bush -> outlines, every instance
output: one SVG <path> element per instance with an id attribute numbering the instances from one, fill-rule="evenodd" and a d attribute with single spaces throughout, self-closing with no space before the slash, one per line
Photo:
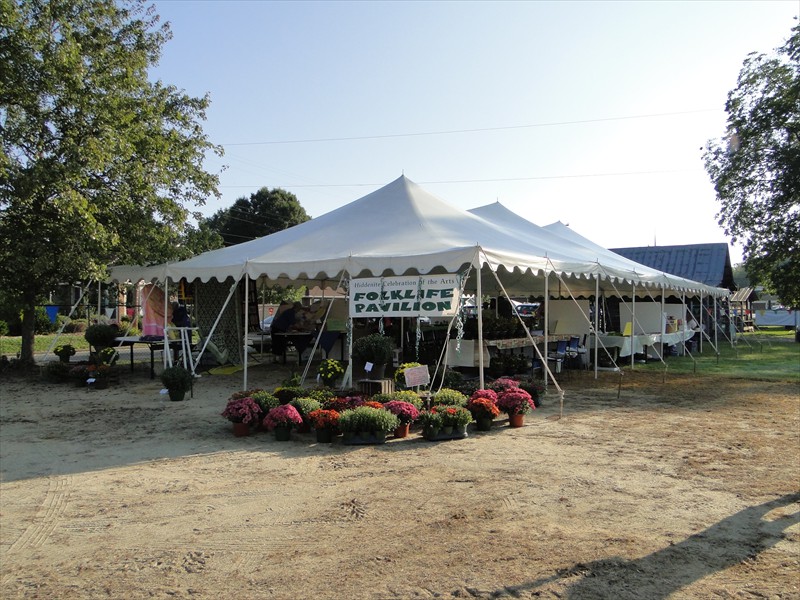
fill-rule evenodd
<path id="1" fill-rule="evenodd" d="M 86 329 L 84 336 L 88 343 L 96 348 L 109 347 L 114 345 L 115 339 L 119 334 L 119 331 L 117 327 L 111 325 L 101 324 L 93 324 Z"/>
<path id="2" fill-rule="evenodd" d="M 352 353 L 354 358 L 377 365 L 386 364 L 392 360 L 395 345 L 392 339 L 379 333 L 375 333 L 356 339 L 353 343 L 353 348 Z"/>
<path id="3" fill-rule="evenodd" d="M 87 319 L 71 319 L 67 324 L 64 329 L 64 333 L 84 333 L 88 327 Z"/>
<path id="4" fill-rule="evenodd" d="M 167 367 L 161 374 L 161 381 L 168 390 L 179 391 L 190 391 L 192 384 L 192 376 L 190 372 L 181 366 L 176 365 L 171 367 Z"/>
<path id="5" fill-rule="evenodd" d="M 456 390 L 448 388 L 442 388 L 441 390 L 433 395 L 433 400 L 434 404 L 461 407 L 466 407 L 468 400 L 467 396 Z"/>
<path id="6" fill-rule="evenodd" d="M 365 406 L 360 407 L 342 412 L 339 419 L 339 429 L 343 432 L 388 432 L 396 429 L 399 425 L 399 421 L 398 417 L 386 410 Z"/>
<path id="7" fill-rule="evenodd" d="M 251 396 L 258 405 L 265 416 L 272 408 L 275 408 L 281 404 L 277 397 L 263 390 L 253 391 Z"/>
<path id="8" fill-rule="evenodd" d="M 273 395 L 278 398 L 280 404 L 285 405 L 291 403 L 294 399 L 302 397 L 307 395 L 305 390 L 301 387 L 297 386 L 286 386 L 282 387 L 279 387 L 274 390 Z"/>
<path id="9" fill-rule="evenodd" d="M 7 322 L 3 320 L 0 320 L 0 336 L 7 336 L 9 333 L 9 327 Z"/>
<path id="10" fill-rule="evenodd" d="M 301 397 L 293 399 L 290 404 L 295 407 L 305 421 L 308 415 L 308 414 L 316 410 L 320 410 L 322 406 L 320 402 L 310 397 Z"/>

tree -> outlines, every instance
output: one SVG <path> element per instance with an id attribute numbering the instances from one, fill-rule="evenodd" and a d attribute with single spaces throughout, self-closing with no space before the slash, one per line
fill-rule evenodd
<path id="1" fill-rule="evenodd" d="M 271 234 L 310 220 L 309 216 L 294 194 L 278 188 L 270 189 L 264 187 L 249 196 L 237 199 L 231 208 L 218 210 L 208 221 L 209 225 L 223 237 L 226 246 L 234 245 Z"/>
<path id="2" fill-rule="evenodd" d="M 785 305 L 800 306 L 800 26 L 796 25 L 790 37 L 774 56 L 754 53 L 747 56 L 739 75 L 736 88 L 729 93 L 726 104 L 727 120 L 727 135 L 723 139 L 710 141 L 704 154 L 705 167 L 714 185 L 721 208 L 718 214 L 719 222 L 734 240 L 743 239 L 745 260 L 751 278 L 765 283 L 775 291 Z"/>
<path id="3" fill-rule="evenodd" d="M 195 98 L 159 81 L 148 81 L 148 69 L 157 63 L 162 47 L 170 37 L 169 25 L 159 25 L 159 18 L 139 0 L 0 0 L 0 191 L 0 285 L 17 297 L 24 312 L 21 360 L 33 363 L 34 306 L 57 282 L 103 278 L 108 264 L 163 262 L 180 256 L 189 205 L 202 205 L 210 194 L 217 195 L 218 177 L 202 169 L 207 151 L 222 155 L 220 148 L 211 144 L 200 127 L 210 98 Z"/>

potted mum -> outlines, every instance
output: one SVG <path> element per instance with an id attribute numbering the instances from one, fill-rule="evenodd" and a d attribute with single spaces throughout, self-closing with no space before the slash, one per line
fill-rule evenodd
<path id="1" fill-rule="evenodd" d="M 341 362 L 335 359 L 324 359 L 319 366 L 318 371 L 318 375 L 325 386 L 329 387 L 333 387 L 337 379 L 344 374 L 345 370 Z"/>
<path id="2" fill-rule="evenodd" d="M 433 395 L 431 400 L 434 405 L 442 405 L 462 407 L 466 407 L 468 399 L 466 395 L 457 390 L 449 388 L 443 388 L 434 394 Z"/>
<path id="3" fill-rule="evenodd" d="M 318 443 L 328 443 L 332 442 L 333 436 L 337 433 L 338 429 L 339 413 L 334 410 L 318 409 L 308 413 L 308 418 L 315 430 Z"/>
<path id="4" fill-rule="evenodd" d="M 224 411 L 220 414 L 233 423 L 234 436 L 244 436 L 249 435 L 251 425 L 257 423 L 263 414 L 260 406 L 253 397 L 247 396 L 245 397 L 232 397 L 228 402 Z"/>
<path id="5" fill-rule="evenodd" d="M 422 427 L 424 438 L 430 440 L 434 440 L 438 438 L 442 425 L 442 416 L 437 412 L 433 410 L 426 410 L 421 412 L 418 421 Z"/>
<path id="6" fill-rule="evenodd" d="M 165 368 L 161 375 L 161 380 L 169 394 L 170 400 L 175 401 L 183 401 L 186 392 L 192 388 L 193 380 L 192 374 L 186 369 L 178 364 L 173 366 Z"/>
<path id="7" fill-rule="evenodd" d="M 61 363 L 70 363 L 70 357 L 75 355 L 76 349 L 70 344 L 63 344 L 55 347 L 53 351 L 54 354 L 59 357 Z"/>
<path id="8" fill-rule="evenodd" d="M 385 442 L 386 433 L 395 430 L 399 424 L 399 418 L 384 408 L 377 408 L 370 406 L 361 406 L 342 412 L 339 418 L 339 429 L 344 433 L 343 444 L 381 444 Z"/>
<path id="9" fill-rule="evenodd" d="M 408 436 L 410 426 L 419 416 L 419 411 L 414 405 L 408 402 L 394 400 L 385 403 L 383 407 L 397 417 L 399 421 L 399 425 L 394 431 L 394 438 L 403 438 Z"/>
<path id="10" fill-rule="evenodd" d="M 437 405 L 433 407 L 432 411 L 441 415 L 442 421 L 442 426 L 440 434 L 440 439 L 445 439 L 462 438 L 467 436 L 466 427 L 472 420 L 472 415 L 465 407 Z"/>
<path id="11" fill-rule="evenodd" d="M 524 422 L 524 415 L 535 408 L 532 398 L 528 392 L 518 387 L 511 387 L 499 393 L 497 401 L 498 408 L 509 415 L 509 425 L 513 427 L 521 427 Z"/>
<path id="12" fill-rule="evenodd" d="M 473 393 L 467 405 L 467 407 L 476 423 L 477 430 L 486 431 L 490 430 L 494 418 L 498 416 L 500 411 L 497 405 L 497 394 L 491 390 L 481 389 Z"/>
<path id="13" fill-rule="evenodd" d="M 309 413 L 322 408 L 321 402 L 309 397 L 302 397 L 291 400 L 290 404 L 296 408 L 302 419 L 303 423 L 298 428 L 298 433 L 308 433 L 311 429 L 311 424 L 308 418 Z"/>
<path id="14" fill-rule="evenodd" d="M 303 420 L 296 408 L 290 404 L 284 404 L 270 410 L 264 419 L 263 424 L 266 428 L 275 432 L 275 437 L 277 441 L 289 441 L 291 436 L 291 429 L 302 424 Z"/>

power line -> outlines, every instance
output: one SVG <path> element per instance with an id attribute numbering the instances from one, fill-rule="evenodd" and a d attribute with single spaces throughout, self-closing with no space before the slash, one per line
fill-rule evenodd
<path id="1" fill-rule="evenodd" d="M 642 175 L 667 174 L 694 172 L 700 172 L 700 169 L 675 169 L 671 170 L 658 170 L 578 174 L 500 178 L 475 179 L 453 180 L 421 181 L 416 183 L 422 185 L 470 183 L 483 183 L 541 180 L 589 178 Z M 378 185 L 384 185 L 384 183 L 362 183 L 340 184 L 292 184 L 275 186 L 281 188 L 321 188 L 344 187 L 370 187 Z M 252 188 L 256 186 L 236 185 L 221 185 L 220 188 Z"/>
<path id="2" fill-rule="evenodd" d="M 718 112 L 723 109 L 698 109 L 694 110 L 615 117 L 596 118 L 592 119 L 550 122 L 507 126 L 419 132 L 342 137 L 283 140 L 274 140 L 251 142 L 236 142 L 220 144 L 224 146 L 269 145 L 315 143 L 395 138 L 472 133 L 535 128 L 605 122 L 674 116 L 710 112 Z"/>

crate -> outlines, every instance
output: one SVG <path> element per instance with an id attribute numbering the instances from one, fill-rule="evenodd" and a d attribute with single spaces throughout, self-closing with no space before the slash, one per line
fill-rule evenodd
<path id="1" fill-rule="evenodd" d="M 394 393 L 395 389 L 394 382 L 392 379 L 381 379 L 373 380 L 366 379 L 357 381 L 357 389 L 361 392 L 367 395 L 382 394 L 389 394 Z"/>

